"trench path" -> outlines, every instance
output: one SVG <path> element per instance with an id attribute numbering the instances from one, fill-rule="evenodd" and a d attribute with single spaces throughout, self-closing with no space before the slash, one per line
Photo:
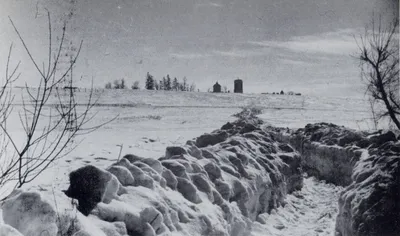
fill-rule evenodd
<path id="1" fill-rule="evenodd" d="M 332 184 L 328 184 L 323 181 L 319 181 L 313 177 L 304 177 L 304 185 L 302 189 L 286 196 L 286 200 L 287 204 L 284 206 L 272 211 L 270 215 L 264 214 L 261 216 L 266 220 L 266 224 L 254 223 L 251 234 L 253 236 L 329 236 L 334 236 L 335 223 L 338 210 L 338 200 L 340 192 L 343 188 Z"/>

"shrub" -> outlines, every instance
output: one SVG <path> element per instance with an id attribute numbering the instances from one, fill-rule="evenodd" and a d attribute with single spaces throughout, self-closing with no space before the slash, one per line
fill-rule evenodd
<path id="1" fill-rule="evenodd" d="M 254 104 L 256 103 L 252 103 L 244 107 L 241 108 L 243 109 L 239 112 L 234 114 L 233 116 L 238 118 L 240 119 L 244 119 L 255 118 L 257 115 L 262 114 L 263 109 L 261 109 L 263 108 Z"/>

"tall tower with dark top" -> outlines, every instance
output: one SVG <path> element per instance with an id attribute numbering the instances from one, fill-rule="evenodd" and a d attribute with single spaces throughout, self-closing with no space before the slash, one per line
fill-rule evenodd
<path id="1" fill-rule="evenodd" d="M 243 93 L 243 81 L 240 79 L 238 79 L 234 81 L 234 93 Z"/>

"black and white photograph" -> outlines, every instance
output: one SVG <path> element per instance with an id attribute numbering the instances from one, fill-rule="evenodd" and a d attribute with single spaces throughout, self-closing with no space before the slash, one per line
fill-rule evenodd
<path id="1" fill-rule="evenodd" d="M 399 0 L 0 0 L 0 236 L 400 236 L 400 147 Z"/>

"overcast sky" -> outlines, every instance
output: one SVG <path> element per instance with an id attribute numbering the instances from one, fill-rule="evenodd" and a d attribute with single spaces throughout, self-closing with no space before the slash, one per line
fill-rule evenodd
<path id="1" fill-rule="evenodd" d="M 185 76 L 199 88 L 204 91 L 211 87 L 216 81 L 233 91 L 233 80 L 238 77 L 244 80 L 244 92 L 274 92 L 279 90 L 301 92 L 306 94 L 336 96 L 362 96 L 362 85 L 357 61 L 350 56 L 355 54 L 357 48 L 353 36 L 359 34 L 368 22 L 372 13 L 388 15 L 398 14 L 398 0 L 218 0 L 76 0 L 74 10 L 75 14 L 70 24 L 68 40 L 78 44 L 81 38 L 84 42 L 82 52 L 75 73 L 84 77 L 79 82 L 79 86 L 88 86 L 92 77 L 96 86 L 103 87 L 106 82 L 116 79 L 125 78 L 130 86 L 137 79 L 144 85 L 145 74 L 149 72 L 159 79 L 168 74 L 179 79 Z M 22 80 L 32 84 L 36 75 L 12 29 L 8 16 L 13 20 L 38 60 L 43 60 L 47 54 L 45 47 L 47 41 L 45 7 L 52 12 L 56 32 L 60 32 L 61 15 L 71 9 L 70 0 L 1 0 L 0 13 L 0 62 L 4 65 L 9 45 L 14 42 L 13 62 L 22 60 Z M 3 76 L 5 68 L 0 68 Z"/>

